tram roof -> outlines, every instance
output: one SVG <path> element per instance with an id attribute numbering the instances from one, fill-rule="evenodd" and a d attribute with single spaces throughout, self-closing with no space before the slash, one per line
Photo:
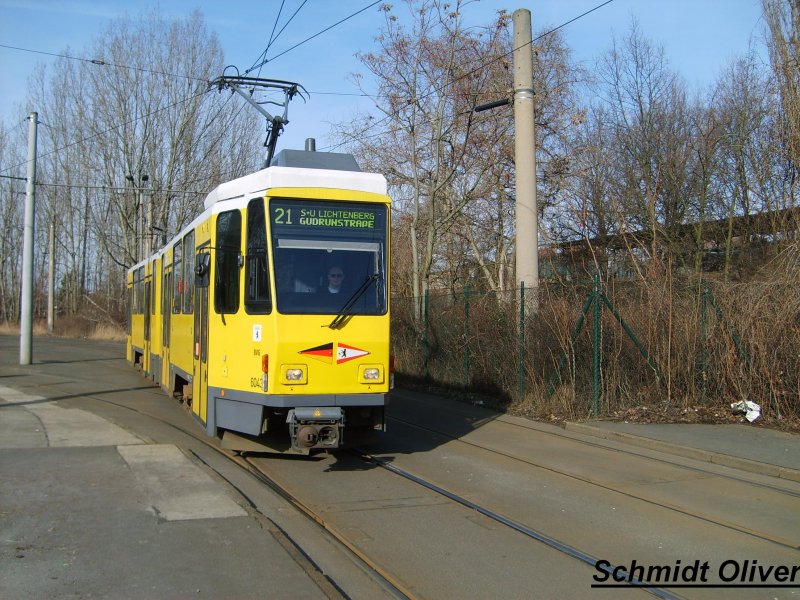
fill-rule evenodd
<path id="1" fill-rule="evenodd" d="M 346 170 L 276 166 L 270 167 L 219 185 L 208 194 L 204 202 L 204 208 L 208 209 L 218 202 L 238 198 L 262 194 L 272 188 L 317 188 L 340 189 L 375 193 L 385 195 L 388 191 L 385 177 L 380 174 Z"/>

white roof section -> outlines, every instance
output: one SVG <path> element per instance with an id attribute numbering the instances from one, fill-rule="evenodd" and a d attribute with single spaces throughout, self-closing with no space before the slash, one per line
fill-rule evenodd
<path id="1" fill-rule="evenodd" d="M 269 188 L 294 188 L 305 187 L 352 190 L 387 195 L 387 182 L 382 174 L 321 169 L 272 166 L 234 180 L 220 184 L 208 194 L 204 202 L 204 208 L 207 209 L 221 201 L 264 194 Z"/>

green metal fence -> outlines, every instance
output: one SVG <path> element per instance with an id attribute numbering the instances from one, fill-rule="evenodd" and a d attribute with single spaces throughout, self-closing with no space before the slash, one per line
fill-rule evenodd
<path id="1" fill-rule="evenodd" d="M 456 291 L 428 293 L 422 298 L 394 297 L 393 346 L 399 373 L 449 386 L 491 394 L 498 403 L 512 404 L 536 414 L 565 413 L 571 416 L 608 415 L 637 405 L 680 408 L 726 404 L 748 398 L 762 405 L 763 414 L 800 415 L 800 301 L 795 286 L 740 285 L 706 281 L 620 282 L 603 283 L 597 276 L 592 282 L 566 284 L 545 282 L 538 289 L 524 288 L 495 294 L 466 287 Z"/>

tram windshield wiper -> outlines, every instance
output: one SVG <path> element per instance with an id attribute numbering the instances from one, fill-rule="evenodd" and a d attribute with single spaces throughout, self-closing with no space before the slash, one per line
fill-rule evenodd
<path id="1" fill-rule="evenodd" d="M 345 303 L 335 317 L 328 326 L 329 328 L 334 329 L 338 328 L 351 313 L 349 312 L 359 299 L 367 290 L 372 283 L 378 280 L 379 276 L 379 273 L 374 273 L 366 278 L 366 279 L 362 284 L 351 296 Z"/>

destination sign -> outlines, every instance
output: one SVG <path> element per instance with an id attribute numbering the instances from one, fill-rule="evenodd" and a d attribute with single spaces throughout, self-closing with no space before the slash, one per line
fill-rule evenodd
<path id="1" fill-rule="evenodd" d="M 334 227 L 367 228 L 374 229 L 375 225 L 375 216 L 374 212 L 333 209 L 310 209 L 302 208 L 299 212 L 299 225 Z"/>
<path id="2" fill-rule="evenodd" d="M 358 230 L 385 230 L 385 207 L 378 205 L 369 205 L 350 203 L 344 205 L 306 201 L 272 201 L 270 211 L 273 227 L 308 228 L 314 229 L 323 228 Z"/>

